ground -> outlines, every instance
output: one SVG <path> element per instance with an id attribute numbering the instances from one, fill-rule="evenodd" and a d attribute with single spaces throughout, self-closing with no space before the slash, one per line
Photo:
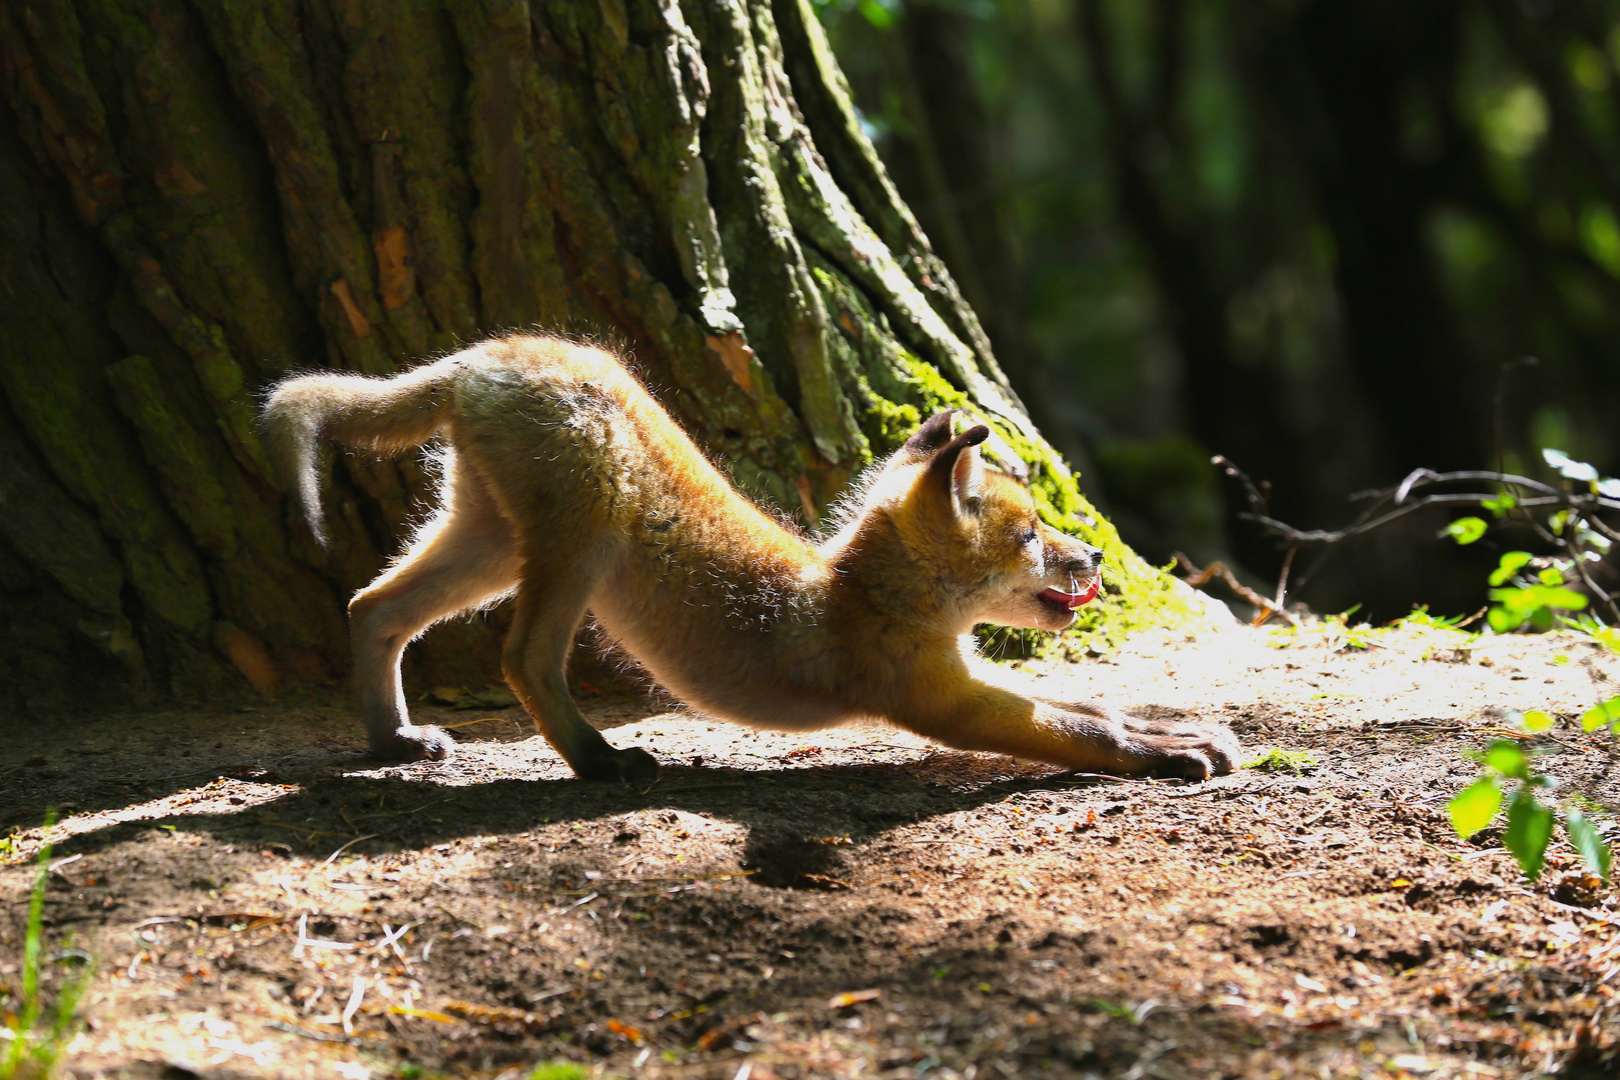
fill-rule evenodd
<path id="1" fill-rule="evenodd" d="M 1496 637 L 1409 628 L 1360 633 L 1329 623 L 1293 632 L 1243 629 L 1138 637 L 1113 655 L 1072 664 L 1026 663 L 1027 674 L 1152 715 L 1229 723 L 1254 758 L 1274 746 L 1315 755 L 1302 776 L 1253 769 L 1201 784 L 1126 782 L 938 749 L 904 733 L 872 727 L 803 735 L 746 732 L 642 699 L 587 699 L 615 744 L 648 746 L 666 766 L 649 790 L 575 781 L 518 713 L 421 707 L 423 717 L 461 726 L 462 753 L 450 762 L 385 768 L 365 758 L 359 725 L 341 693 L 34 724 L 7 734 L 0 774 L 0 826 L 12 830 L 0 876 L 0 987 L 19 990 L 27 897 L 47 806 L 61 807 L 45 909 L 51 985 L 84 953 L 95 970 L 63 1068 L 67 1076 L 246 1077 L 524 1076 L 538 1062 L 579 1062 L 587 1075 L 708 1078 L 933 1077 L 1615 1076 L 1620 1019 L 1620 902 L 1559 845 L 1542 880 L 1528 883 L 1492 828 L 1464 843 L 1448 825 L 1444 804 L 1477 771 L 1465 755 L 1512 731 L 1512 711 L 1544 707 L 1562 720 L 1534 743 L 1562 798 L 1612 810 L 1620 801 L 1609 737 L 1583 734 L 1570 718 L 1620 689 L 1620 658 L 1574 636 Z"/>

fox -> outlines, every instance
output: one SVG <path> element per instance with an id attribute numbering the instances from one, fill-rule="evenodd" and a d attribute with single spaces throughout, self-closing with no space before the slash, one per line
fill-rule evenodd
<path id="1" fill-rule="evenodd" d="M 641 747 L 615 748 L 584 718 L 566 683 L 567 658 L 586 614 L 673 696 L 704 714 L 758 728 L 809 731 L 860 719 L 881 720 L 959 750 L 1005 754 L 1081 772 L 1204 778 L 1234 769 L 1239 745 L 1225 728 L 1140 720 L 1092 700 L 1055 700 L 1030 692 L 975 652 L 971 631 L 981 623 L 1062 631 L 1102 589 L 1102 552 L 1042 522 L 1027 486 L 987 463 L 980 449 L 991 430 L 955 409 L 937 413 L 856 484 L 838 523 L 819 541 L 799 532 L 742 495 L 614 353 L 592 344 L 531 332 L 500 335 L 387 378 L 318 371 L 281 380 L 267 397 L 262 415 L 268 446 L 316 540 L 326 545 L 317 462 L 321 439 L 391 457 L 432 443 L 441 462 L 436 507 L 392 564 L 348 603 L 355 687 L 372 754 L 389 761 L 443 760 L 455 752 L 455 741 L 440 727 L 411 723 L 399 667 L 405 647 L 436 622 L 511 598 L 515 607 L 500 659 L 507 682 L 548 743 L 581 779 L 641 783 L 656 778 L 658 759 Z"/>

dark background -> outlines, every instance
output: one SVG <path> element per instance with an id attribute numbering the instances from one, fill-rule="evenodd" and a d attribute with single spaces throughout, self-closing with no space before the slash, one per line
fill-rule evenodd
<path id="1" fill-rule="evenodd" d="M 1278 547 L 1234 515 L 1243 500 L 1207 463 L 1218 452 L 1272 485 L 1274 515 L 1299 526 L 1332 527 L 1352 517 L 1354 491 L 1393 484 L 1413 468 L 1499 467 L 1545 477 L 1538 449 L 1555 446 L 1613 476 L 1620 467 L 1614 420 L 1620 413 L 1620 69 L 1620 5 L 1562 0 L 1202 2 L 1167 0 L 817 0 L 864 117 L 898 186 L 986 325 L 1000 359 L 1051 440 L 1068 451 L 1128 541 L 1147 557 L 1235 558 L 1254 582 L 1275 581 Z M 1483 604 L 1485 572 L 1522 537 L 1494 535 L 1466 550 L 1435 537 L 1445 518 L 1436 515 L 1339 551 L 1295 596 L 1324 611 L 1363 602 L 1368 617 L 1396 617 L 1418 602 L 1459 614 Z"/>

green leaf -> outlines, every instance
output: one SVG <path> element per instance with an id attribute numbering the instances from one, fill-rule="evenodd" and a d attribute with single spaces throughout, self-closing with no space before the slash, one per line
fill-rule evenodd
<path id="1" fill-rule="evenodd" d="M 1502 800 L 1502 793 L 1493 776 L 1484 776 L 1459 792 L 1448 804 L 1448 812 L 1456 832 L 1464 838 L 1471 837 L 1489 824 L 1499 808 Z"/>
<path id="2" fill-rule="evenodd" d="M 1495 740 L 1487 750 L 1485 757 L 1485 765 L 1505 776 L 1523 780 L 1528 779 L 1527 759 L 1517 743 L 1506 740 Z"/>
<path id="3" fill-rule="evenodd" d="M 870 25 L 879 30 L 886 30 L 892 27 L 896 21 L 894 10 L 895 5 L 894 0 L 887 0 L 883 3 L 878 0 L 857 0 L 856 7 Z"/>
<path id="4" fill-rule="evenodd" d="M 1560 608 L 1574 610 L 1584 609 L 1588 603 L 1587 597 L 1571 589 L 1560 587 L 1538 586 L 1533 591 L 1540 606 L 1551 608 Z"/>
<path id="5" fill-rule="evenodd" d="M 1559 586 L 1532 585 L 1524 588 L 1494 588 L 1487 591 L 1490 599 L 1499 603 L 1509 612 L 1527 618 L 1544 608 L 1557 608 L 1577 610 L 1584 608 L 1588 602 L 1586 597 L 1570 589 Z"/>
<path id="6" fill-rule="evenodd" d="M 1538 577 L 1541 583 L 1548 586 L 1562 586 L 1564 583 L 1564 574 L 1558 569 L 1549 567 L 1540 571 Z"/>
<path id="7" fill-rule="evenodd" d="M 1484 519 L 1474 516 L 1467 516 L 1452 521 L 1441 530 L 1441 535 L 1449 537 L 1459 545 L 1468 545 L 1483 537 L 1488 527 Z"/>
<path id="8" fill-rule="evenodd" d="M 1498 518 L 1502 517 L 1517 505 L 1517 497 L 1510 491 L 1504 490 L 1494 499 L 1482 500 L 1480 504 L 1482 508 L 1488 511 Z"/>
<path id="9" fill-rule="evenodd" d="M 1607 726 L 1611 727 L 1620 722 L 1620 695 L 1598 704 L 1583 714 L 1581 720 L 1583 730 L 1587 732 L 1593 731 L 1600 727 Z"/>
<path id="10" fill-rule="evenodd" d="M 1612 856 L 1610 849 L 1590 820 L 1578 810 L 1571 810 L 1566 817 L 1566 830 L 1573 846 L 1586 865 L 1606 882 L 1609 877 Z"/>
<path id="11" fill-rule="evenodd" d="M 1528 787 L 1520 789 L 1509 805 L 1506 827 L 1503 837 L 1504 846 L 1512 853 L 1529 879 L 1534 882 L 1540 875 L 1554 824 L 1554 812 L 1538 802 Z"/>
<path id="12" fill-rule="evenodd" d="M 1488 589 L 1488 596 L 1503 607 L 1503 609 L 1521 618 L 1525 617 L 1536 606 L 1531 599 L 1531 588 L 1505 587 Z"/>
<path id="13" fill-rule="evenodd" d="M 1538 733 L 1549 729 L 1554 726 L 1555 718 L 1543 710 L 1534 709 L 1524 712 L 1520 718 L 1520 722 L 1525 730 L 1532 733 Z"/>
<path id="14" fill-rule="evenodd" d="M 1489 578 L 1490 586 L 1501 586 L 1507 581 L 1532 558 L 1531 553 L 1519 551 L 1505 552 L 1500 558 L 1497 570 L 1493 571 Z"/>
<path id="15" fill-rule="evenodd" d="M 1497 633 L 1509 633 L 1518 628 L 1524 622 L 1523 618 L 1514 615 L 1501 607 L 1493 607 L 1487 615 L 1488 622 L 1492 630 Z"/>

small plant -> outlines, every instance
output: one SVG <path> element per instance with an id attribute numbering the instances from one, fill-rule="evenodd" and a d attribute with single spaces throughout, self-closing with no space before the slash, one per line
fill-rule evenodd
<path id="1" fill-rule="evenodd" d="M 1592 642 L 1616 654 L 1620 654 L 1620 628 L 1606 625 L 1589 616 L 1584 615 L 1572 620 L 1565 619 L 1566 625 Z M 1580 716 L 1583 731 L 1590 732 L 1606 726 L 1613 735 L 1620 727 L 1620 694 L 1595 705 Z"/>
<path id="2" fill-rule="evenodd" d="M 1427 605 L 1420 605 L 1404 616 L 1389 625 L 1396 629 L 1419 629 L 1445 631 L 1459 631 L 1462 624 L 1468 620 L 1463 616 L 1436 616 L 1430 613 Z"/>
<path id="3" fill-rule="evenodd" d="M 1508 551 L 1501 556 L 1498 567 L 1489 577 L 1491 588 L 1488 594 L 1493 603 L 1486 617 L 1492 630 L 1498 633 L 1510 633 L 1527 627 L 1539 631 L 1552 630 L 1559 612 L 1584 609 L 1588 598 L 1567 586 L 1572 566 L 1571 559 L 1556 557 L 1535 557 L 1525 551 Z"/>
<path id="4" fill-rule="evenodd" d="M 1568 586 L 1583 583 L 1613 611 L 1614 601 L 1591 580 L 1585 566 L 1609 552 L 1614 532 L 1595 513 L 1620 496 L 1620 481 L 1599 477 L 1596 469 L 1554 449 L 1543 449 L 1543 459 L 1573 486 L 1584 487 L 1585 504 L 1561 506 L 1542 523 L 1531 521 L 1545 538 L 1555 542 L 1561 554 L 1537 557 L 1523 551 L 1504 552 L 1490 578 L 1488 622 L 1493 631 L 1504 634 L 1523 629 L 1551 630 L 1557 622 L 1573 628 L 1594 642 L 1620 652 L 1620 630 L 1584 613 L 1571 618 L 1563 612 L 1584 610 L 1589 599 Z M 1449 802 L 1453 827 L 1466 839 L 1492 822 L 1506 798 L 1508 804 L 1503 842 L 1532 881 L 1539 876 L 1557 822 L 1557 810 L 1541 803 L 1536 792 L 1551 789 L 1551 779 L 1531 769 L 1532 759 L 1518 743 L 1499 739 L 1484 753 L 1482 774 Z M 1612 852 L 1588 816 L 1577 808 L 1564 813 L 1564 831 L 1586 865 L 1607 881 Z M 1620 721 L 1619 695 L 1594 706 L 1580 717 L 1583 729 L 1589 733 L 1605 726 L 1613 732 Z M 1462 545 L 1482 538 L 1489 526 L 1482 517 L 1465 517 L 1452 522 L 1443 532 Z M 1505 488 L 1493 499 L 1481 499 L 1481 507 L 1500 519 L 1521 506 L 1517 496 Z M 1518 719 L 1529 735 L 1550 729 L 1555 720 L 1543 710 L 1530 710 Z"/>
<path id="5" fill-rule="evenodd" d="M 1584 613 L 1573 618 L 1566 618 L 1562 620 L 1565 627 L 1588 640 L 1592 644 L 1620 655 L 1620 627 L 1606 625 L 1591 615 Z"/>
<path id="6" fill-rule="evenodd" d="M 1307 751 L 1288 751 L 1278 747 L 1273 747 L 1255 760 L 1244 763 L 1244 768 L 1277 773 L 1286 773 L 1297 776 L 1319 768 L 1321 764 L 1320 760 L 1314 753 Z"/>
<path id="7" fill-rule="evenodd" d="M 1527 878 L 1533 881 L 1539 877 L 1555 830 L 1557 811 L 1538 800 L 1537 792 L 1551 789 L 1552 779 L 1532 769 L 1532 757 L 1516 742 L 1506 739 L 1494 741 L 1482 756 L 1482 774 L 1450 801 L 1447 812 L 1458 835 L 1468 839 L 1489 825 L 1507 800 L 1503 846 L 1517 859 Z M 1565 834 L 1585 864 L 1607 882 L 1612 853 L 1591 819 L 1579 809 L 1570 809 L 1563 814 Z M 1533 734 L 1549 729 L 1555 720 L 1541 710 L 1531 710 L 1518 719 L 1524 731 Z"/>
<path id="8" fill-rule="evenodd" d="M 1318 644 L 1332 652 L 1356 649 L 1367 649 L 1377 644 L 1381 629 L 1365 622 L 1353 624 L 1349 620 L 1362 606 L 1358 604 L 1343 612 L 1305 619 L 1298 624 L 1272 630 L 1267 643 L 1272 647 L 1281 649 L 1304 644 Z"/>
<path id="9" fill-rule="evenodd" d="M 0 1080 L 42 1080 L 50 1075 L 58 1059 L 74 1035 L 77 1021 L 76 1008 L 93 974 L 93 968 L 87 964 L 66 979 L 57 996 L 55 1015 L 47 1024 L 40 1023 L 45 1012 L 44 994 L 40 985 L 41 958 L 43 950 L 43 907 L 50 869 L 51 845 L 47 844 L 40 849 L 25 933 L 21 994 L 6 1008 L 5 1031 L 9 1045 L 0 1061 Z M 46 830 L 54 824 L 55 816 L 52 812 L 45 821 Z M 83 960 L 83 954 L 71 953 L 62 957 Z"/>
<path id="10" fill-rule="evenodd" d="M 1536 556 L 1524 551 L 1505 551 L 1490 579 L 1488 623 L 1495 632 L 1506 633 L 1522 629 L 1549 630 L 1559 621 L 1570 621 L 1561 613 L 1586 609 L 1589 598 L 1569 587 L 1579 583 L 1605 602 L 1613 613 L 1615 602 L 1592 580 L 1587 567 L 1608 553 L 1617 534 L 1597 515 L 1600 510 L 1613 509 L 1620 496 L 1620 480 L 1601 477 L 1592 465 L 1574 460 L 1560 450 L 1548 448 L 1542 450 L 1543 460 L 1558 472 L 1572 490 L 1571 498 L 1561 502 L 1543 497 L 1522 499 L 1504 485 L 1495 497 L 1479 499 L 1479 506 L 1498 520 L 1513 515 L 1528 521 L 1541 536 L 1559 550 L 1556 555 Z M 1441 532 L 1463 546 L 1484 537 L 1490 525 L 1483 517 L 1466 516 L 1450 522 Z M 1541 521 L 1527 514 L 1532 507 L 1550 504 L 1557 507 Z M 1502 477 L 1503 482 L 1519 482 L 1522 478 Z"/>

